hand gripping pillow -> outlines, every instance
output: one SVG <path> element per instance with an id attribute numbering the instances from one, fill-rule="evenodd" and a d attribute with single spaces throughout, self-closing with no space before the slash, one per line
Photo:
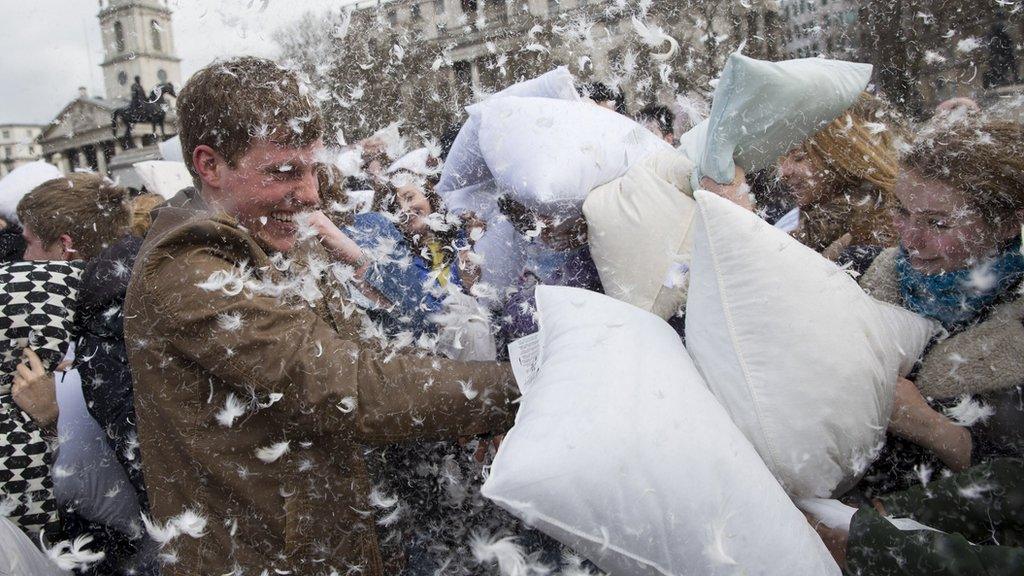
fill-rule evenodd
<path id="1" fill-rule="evenodd" d="M 29 534 L 44 531 L 54 535 L 58 522 L 51 478 L 52 451 L 42 432 L 32 419 L 15 404 L 11 395 L 11 388 L 16 367 L 21 360 L 23 347 L 31 345 L 47 369 L 51 371 L 64 356 L 72 336 L 74 303 L 83 266 L 78 262 L 15 262 L 0 265 L 0 501 L 9 500 L 15 504 L 7 516 Z"/>
<path id="2" fill-rule="evenodd" d="M 477 117 L 471 115 L 460 130 L 453 143 L 443 167 L 437 190 L 440 194 L 479 183 L 492 178 L 480 153 L 478 137 L 479 121 Z M 574 101 L 581 100 L 576 90 L 573 77 L 566 67 L 561 66 L 538 77 L 512 85 L 492 95 L 488 100 L 508 96 L 526 96 Z"/>
<path id="3" fill-rule="evenodd" d="M 590 103 L 534 98 L 508 97 L 486 101 L 470 112 L 480 117 L 479 139 L 481 152 L 500 190 L 511 192 L 518 201 L 530 208 L 549 214 L 565 210 L 578 213 L 587 194 L 595 188 L 623 175 L 628 168 L 655 151 L 672 150 L 671 146 L 634 121 L 613 111 Z"/>
<path id="4" fill-rule="evenodd" d="M 527 383 L 516 375 L 523 393 L 515 424 L 501 445 L 482 491 L 485 496 L 592 560 L 602 569 L 615 576 L 749 574 L 800 576 L 840 574 L 828 551 L 701 380 L 677 335 L 658 317 L 603 295 L 572 288 L 541 286 L 536 291 L 540 331 L 532 335 L 540 355 L 537 372 Z M 527 355 L 513 354 L 513 364 L 522 367 Z"/>
<path id="5" fill-rule="evenodd" d="M 734 53 L 729 57 L 715 90 L 711 113 L 704 126 L 699 125 L 681 139 L 683 149 L 699 155 L 690 156 L 700 169 L 694 173 L 694 182 L 707 175 L 717 182 L 731 182 L 734 176 L 734 162 L 749 173 L 775 164 L 779 157 L 836 118 L 853 104 L 870 79 L 872 65 L 817 58 L 798 59 L 779 62 L 765 62 Z"/>
<path id="6" fill-rule="evenodd" d="M 873 459 L 883 441 L 891 410 L 895 380 L 910 370 L 937 329 L 933 323 L 917 315 L 867 296 L 846 272 L 786 234 L 729 201 L 706 191 L 696 192 L 698 208 L 686 312 L 686 344 L 705 381 L 787 491 L 795 497 L 827 497 L 840 494 L 854 484 Z"/>
<path id="7" fill-rule="evenodd" d="M 653 154 L 628 170 L 625 175 L 593 190 L 582 206 L 587 221 L 589 246 L 606 294 L 667 319 L 679 310 L 686 297 L 686 279 L 692 247 L 692 224 L 696 209 L 689 181 L 692 165 L 680 152 L 668 151 Z"/>

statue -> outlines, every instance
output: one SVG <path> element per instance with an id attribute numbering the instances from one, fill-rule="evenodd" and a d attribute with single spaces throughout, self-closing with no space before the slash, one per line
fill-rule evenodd
<path id="1" fill-rule="evenodd" d="M 132 124 L 147 122 L 152 124 L 154 134 L 159 126 L 161 136 L 166 137 L 164 122 L 166 115 L 167 105 L 164 100 L 165 96 L 177 97 L 172 83 L 160 83 L 146 96 L 140 79 L 137 75 L 131 89 L 131 99 L 128 105 L 114 110 L 112 114 L 112 132 L 116 138 L 119 119 L 125 125 L 125 131 L 121 138 L 122 148 L 127 149 L 135 146 L 131 137 Z"/>

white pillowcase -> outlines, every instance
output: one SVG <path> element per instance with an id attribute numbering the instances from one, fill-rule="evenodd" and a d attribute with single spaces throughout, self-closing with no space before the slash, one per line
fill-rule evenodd
<path id="1" fill-rule="evenodd" d="M 708 385 L 787 491 L 795 497 L 827 497 L 844 492 L 861 476 L 884 441 L 896 379 L 911 369 L 937 328 L 923 317 L 868 297 L 845 271 L 753 214 L 710 192 L 696 191 L 698 214 L 695 227 L 686 318 L 687 346 Z"/>
<path id="2" fill-rule="evenodd" d="M 585 197 L 591 190 L 624 174 L 629 167 L 655 151 L 672 149 L 670 145 L 636 122 L 611 110 L 589 103 L 537 98 L 506 97 L 490 100 L 471 109 L 471 114 L 480 116 L 479 144 L 481 152 L 500 190 L 510 192 L 519 203 L 545 214 L 578 214 Z"/>
<path id="3" fill-rule="evenodd" d="M 702 574 L 774 574 L 818 576 L 841 573 L 817 535 L 779 486 L 750 445 L 700 379 L 677 335 L 660 318 L 603 295 L 572 288 L 541 286 L 536 291 L 540 330 L 535 336 L 540 361 L 533 363 L 527 355 L 513 355 L 513 365 L 518 372 L 536 363 L 538 370 L 528 382 L 516 373 L 523 393 L 515 424 L 503 442 L 482 491 L 485 496 L 592 560 L 602 569 L 615 576 Z"/>
<path id="4" fill-rule="evenodd" d="M 0 217 L 9 218 L 17 220 L 16 208 L 21 199 L 35 188 L 45 182 L 63 176 L 62 172 L 55 166 L 40 160 L 20 166 L 9 173 L 0 180 Z"/>
<path id="5" fill-rule="evenodd" d="M 811 58 L 772 62 L 756 60 L 734 52 L 728 59 L 715 90 L 711 112 L 709 118 L 682 137 L 680 147 L 700 168 L 694 175 L 694 183 L 702 176 L 708 176 L 720 183 L 732 182 L 736 164 L 749 172 L 762 169 L 775 163 L 779 157 L 836 118 L 853 104 L 869 82 L 872 65 L 819 58 Z"/>
<path id="6" fill-rule="evenodd" d="M 686 280 L 692 248 L 692 224 L 696 209 L 689 181 L 693 166 L 680 152 L 666 151 L 653 154 L 629 169 L 623 176 L 593 190 L 582 206 L 587 221 L 589 246 L 606 294 L 667 319 L 679 310 L 686 297 Z"/>
<path id="7" fill-rule="evenodd" d="M 443 193 L 480 183 L 491 178 L 485 162 L 480 154 L 478 137 L 479 119 L 472 114 L 460 130 L 453 143 L 443 168 L 437 188 L 438 192 Z M 508 96 L 524 96 L 579 101 L 580 97 L 576 91 L 573 77 L 566 67 L 561 66 L 538 77 L 512 85 L 492 95 L 488 100 Z M 474 108 L 470 106 L 467 110 Z"/>

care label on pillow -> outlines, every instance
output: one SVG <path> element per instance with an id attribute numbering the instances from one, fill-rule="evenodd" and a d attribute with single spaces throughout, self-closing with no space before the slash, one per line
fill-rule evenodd
<path id="1" fill-rule="evenodd" d="M 539 331 L 515 340 L 508 345 L 509 356 L 514 376 L 521 394 L 526 394 L 529 385 L 539 370 L 542 362 L 541 332 Z"/>

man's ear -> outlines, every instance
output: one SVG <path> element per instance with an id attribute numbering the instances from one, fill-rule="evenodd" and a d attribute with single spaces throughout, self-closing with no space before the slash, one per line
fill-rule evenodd
<path id="1" fill-rule="evenodd" d="M 198 174 L 203 185 L 213 188 L 220 188 L 221 184 L 221 167 L 226 165 L 226 161 L 222 155 L 207 145 L 199 145 L 193 150 L 192 157 L 192 162 L 195 169 Z"/>
<path id="2" fill-rule="evenodd" d="M 80 259 L 80 256 L 74 246 L 73 239 L 67 234 L 62 234 L 58 240 L 62 248 L 62 258 L 66 261 L 68 261 Z"/>

